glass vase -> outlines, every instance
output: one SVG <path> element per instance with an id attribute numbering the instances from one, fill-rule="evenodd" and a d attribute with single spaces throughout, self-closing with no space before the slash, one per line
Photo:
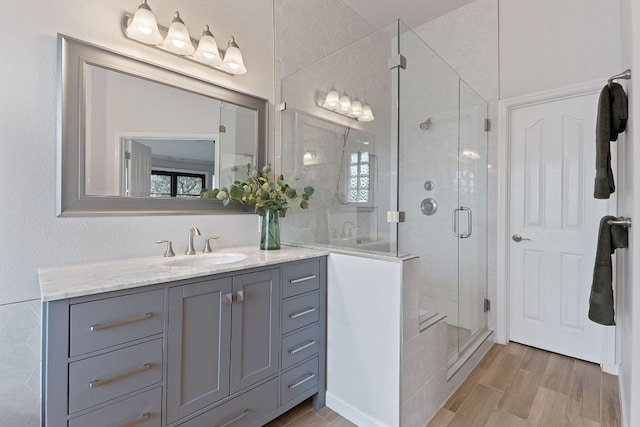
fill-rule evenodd
<path id="1" fill-rule="evenodd" d="M 281 245 L 280 239 L 279 216 L 279 211 L 267 210 L 262 215 L 262 224 L 260 244 L 260 249 L 265 250 L 275 250 L 280 249 Z"/>

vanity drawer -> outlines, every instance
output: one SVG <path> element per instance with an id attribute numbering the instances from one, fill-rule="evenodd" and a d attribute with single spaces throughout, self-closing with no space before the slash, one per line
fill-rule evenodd
<path id="1" fill-rule="evenodd" d="M 311 327 L 301 330 L 290 335 L 282 339 L 281 351 L 282 369 L 286 369 L 305 359 L 318 353 L 320 340 L 320 326 L 317 324 Z"/>
<path id="2" fill-rule="evenodd" d="M 223 426 L 236 427 L 244 427 L 265 424 L 256 424 L 261 420 L 273 412 L 278 406 L 277 396 L 278 394 L 278 382 L 276 377 L 268 382 L 245 393 L 203 414 L 180 425 L 180 427 L 219 427 Z"/>
<path id="3" fill-rule="evenodd" d="M 162 397 L 161 388 L 157 388 L 140 395 L 130 398 L 118 403 L 95 411 L 71 420 L 68 423 L 68 427 L 120 427 L 124 426 L 131 427 L 160 427 L 162 423 L 161 412 L 161 403 Z"/>
<path id="4" fill-rule="evenodd" d="M 282 333 L 284 334 L 305 326 L 309 325 L 319 320 L 319 292 L 314 292 L 299 297 L 293 298 L 283 302 L 282 315 Z"/>
<path id="5" fill-rule="evenodd" d="M 283 287 L 282 294 L 283 298 L 286 298 L 304 293 L 314 290 L 319 289 L 320 277 L 320 260 L 313 260 L 310 261 L 286 265 L 283 269 Z"/>
<path id="6" fill-rule="evenodd" d="M 75 362 L 69 364 L 69 413 L 73 413 L 107 401 L 125 394 L 162 381 L 162 338 Z"/>
<path id="7" fill-rule="evenodd" d="M 72 305 L 70 309 L 70 356 L 75 356 L 163 332 L 164 324 L 164 290 L 152 291 Z"/>
<path id="8" fill-rule="evenodd" d="M 318 384 L 319 368 L 318 358 L 314 358 L 307 362 L 282 374 L 280 387 L 281 405 L 283 405 L 303 393 L 312 389 L 317 388 Z"/>

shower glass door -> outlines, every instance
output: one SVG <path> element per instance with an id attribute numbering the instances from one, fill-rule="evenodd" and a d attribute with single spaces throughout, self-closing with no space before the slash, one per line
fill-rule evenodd
<path id="1" fill-rule="evenodd" d="M 398 225 L 398 252 L 420 256 L 420 322 L 422 331 L 441 319 L 446 319 L 449 366 L 454 365 L 461 355 L 486 328 L 486 315 L 483 308 L 486 295 L 486 218 L 487 138 L 484 126 L 487 110 L 487 103 L 459 78 L 458 74 L 415 34 L 401 24 L 400 39 L 400 52 L 406 59 L 406 68 L 399 70 L 398 95 L 399 116 L 398 125 L 399 138 L 398 151 L 398 190 L 399 210 L 404 211 L 406 221 Z"/>

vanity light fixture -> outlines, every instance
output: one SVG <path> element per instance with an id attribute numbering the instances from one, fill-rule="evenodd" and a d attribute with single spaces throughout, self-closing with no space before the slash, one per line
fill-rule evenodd
<path id="1" fill-rule="evenodd" d="M 367 105 L 356 99 L 352 99 L 346 94 L 339 96 L 338 91 L 332 88 L 324 96 L 318 99 L 317 104 L 321 107 L 334 112 L 362 122 L 366 122 L 374 120 L 374 117 L 371 108 Z"/>
<path id="2" fill-rule="evenodd" d="M 167 35 L 162 44 L 165 49 L 173 53 L 180 55 L 192 55 L 195 51 L 188 32 L 183 20 L 180 18 L 180 14 L 176 11 L 172 22 L 168 30 Z"/>
<path id="3" fill-rule="evenodd" d="M 226 51 L 221 52 L 208 25 L 204 26 L 203 33 L 200 40 L 191 38 L 179 12 L 175 12 L 174 18 L 169 28 L 159 26 L 146 0 L 143 0 L 134 15 L 125 14 L 122 23 L 122 30 L 126 37 L 144 44 L 152 46 L 225 72 L 231 74 L 243 74 L 247 72 L 240 49 L 232 35 Z M 197 44 L 197 49 L 193 46 Z"/>
<path id="4" fill-rule="evenodd" d="M 135 14 L 133 16 L 126 28 L 126 35 L 130 38 L 146 44 L 156 45 L 162 43 L 163 38 L 159 31 L 155 17 L 147 3 L 147 0 L 143 0 Z"/>

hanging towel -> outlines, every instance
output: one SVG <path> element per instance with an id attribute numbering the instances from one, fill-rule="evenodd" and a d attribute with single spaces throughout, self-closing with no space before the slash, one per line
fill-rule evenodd
<path id="1" fill-rule="evenodd" d="M 612 283 L 612 265 L 611 256 L 617 248 L 624 248 L 628 247 L 628 228 L 618 225 L 609 225 L 607 221 L 618 219 L 613 216 L 606 216 L 601 219 L 599 231 L 591 291 L 589 302 L 589 309 L 588 318 L 595 322 L 604 325 L 615 325 L 614 316 L 614 303 Z"/>
<path id="2" fill-rule="evenodd" d="M 598 199 L 608 199 L 611 193 L 615 192 L 615 186 L 611 164 L 610 141 L 616 141 L 619 133 L 623 132 L 626 128 L 627 116 L 627 98 L 622 86 L 617 83 L 611 83 L 603 88 L 601 92 L 598 105 L 596 129 L 596 174 L 594 190 L 594 197 Z"/>

